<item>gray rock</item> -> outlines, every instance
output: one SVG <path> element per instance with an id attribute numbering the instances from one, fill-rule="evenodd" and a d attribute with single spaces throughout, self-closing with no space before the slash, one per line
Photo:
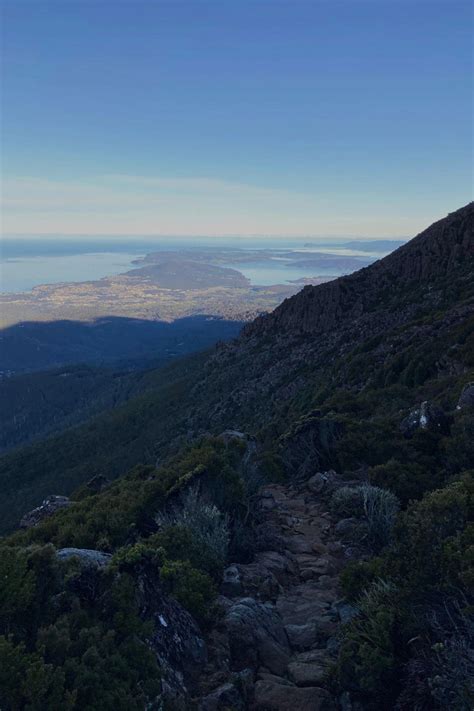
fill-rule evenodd
<path id="1" fill-rule="evenodd" d="M 234 711 L 244 711 L 246 706 L 245 701 L 240 691 L 231 681 L 220 686 L 201 700 L 198 707 L 199 711 L 222 711 L 225 709 L 231 709 Z"/>
<path id="2" fill-rule="evenodd" d="M 234 668 L 241 669 L 249 667 L 256 668 L 263 666 L 273 673 L 280 675 L 285 672 L 289 660 L 290 650 L 287 637 L 279 615 L 271 604 L 258 602 L 252 598 L 243 598 L 230 608 L 227 612 L 223 622 L 229 637 L 229 642 Z"/>
<path id="3" fill-rule="evenodd" d="M 446 432 L 447 426 L 447 418 L 442 410 L 428 401 L 424 401 L 419 408 L 414 409 L 404 418 L 400 424 L 400 430 L 406 438 L 411 438 L 418 429 L 439 432 Z"/>
<path id="4" fill-rule="evenodd" d="M 292 624 L 286 625 L 285 629 L 288 636 L 289 641 L 292 648 L 301 650 L 310 649 L 317 644 L 324 643 L 335 631 L 337 626 L 329 616 L 322 615 L 305 624 Z"/>
<path id="5" fill-rule="evenodd" d="M 286 625 L 285 629 L 290 643 L 291 647 L 295 649 L 308 649 L 315 645 L 318 640 L 319 636 L 317 625 L 313 622 L 300 625 L 292 624 Z"/>
<path id="6" fill-rule="evenodd" d="M 346 624 L 358 614 L 358 609 L 343 600 L 339 600 L 333 604 L 332 608 L 338 616 L 342 624 Z"/>
<path id="7" fill-rule="evenodd" d="M 137 600 L 141 618 L 148 622 L 153 621 L 153 629 L 148 639 L 150 647 L 156 656 L 162 677 L 162 696 L 173 708 L 177 707 L 188 708 L 189 697 L 194 691 L 199 678 L 208 660 L 207 647 L 198 626 L 190 614 L 175 600 L 164 593 L 155 570 L 141 574 L 137 584 L 138 596 Z"/>
<path id="8" fill-rule="evenodd" d="M 77 558 L 83 566 L 104 567 L 108 565 L 112 557 L 110 554 L 91 549 L 69 548 L 64 548 L 57 550 L 56 555 L 58 559 L 63 561 L 73 558 Z"/>
<path id="9" fill-rule="evenodd" d="M 243 589 L 242 582 L 239 570 L 236 565 L 228 566 L 224 571 L 221 589 L 223 595 L 236 596 L 242 594 Z"/>
<path id="10" fill-rule="evenodd" d="M 19 524 L 20 528 L 25 528 L 27 529 L 35 526 L 43 520 L 51 516 L 59 510 L 71 506 L 73 502 L 71 502 L 67 496 L 51 495 L 44 500 L 40 506 L 32 510 L 23 516 Z"/>
<path id="11" fill-rule="evenodd" d="M 308 480 L 307 485 L 308 488 L 312 493 L 317 494 L 327 493 L 332 491 L 336 488 L 338 481 L 337 473 L 333 470 L 329 470 L 324 472 L 319 472 L 314 475 Z"/>
<path id="12" fill-rule="evenodd" d="M 326 665 L 318 661 L 308 662 L 295 661 L 290 663 L 288 666 L 288 673 L 291 680 L 298 686 L 317 686 L 323 682 L 326 674 Z"/>
<path id="13" fill-rule="evenodd" d="M 258 680 L 261 681 L 269 682 L 287 686 L 294 686 L 294 683 L 289 680 L 289 679 L 272 674 L 268 672 L 262 671 L 258 673 Z"/>
<path id="14" fill-rule="evenodd" d="M 468 383 L 463 389 L 458 401 L 457 406 L 457 410 L 464 409 L 474 409 L 474 383 Z"/>
<path id="15" fill-rule="evenodd" d="M 310 687 L 300 688 L 263 680 L 257 682 L 255 686 L 255 692 L 253 708 L 257 711 L 297 711 L 335 711 L 336 707 L 329 693 L 324 689 L 317 687 Z"/>
<path id="16" fill-rule="evenodd" d="M 226 444 L 233 440 L 236 440 L 244 442 L 249 438 L 245 433 L 237 430 L 229 429 L 223 432 L 219 435 L 226 443 Z"/>

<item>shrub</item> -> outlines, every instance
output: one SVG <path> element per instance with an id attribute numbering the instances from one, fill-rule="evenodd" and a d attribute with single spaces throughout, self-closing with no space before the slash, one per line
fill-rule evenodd
<path id="1" fill-rule="evenodd" d="M 351 516 L 364 519 L 368 528 L 368 542 L 375 551 L 379 550 L 390 542 L 393 528 L 399 508 L 399 503 L 397 497 L 389 491 L 367 484 L 355 487 L 342 487 L 335 492 L 331 500 L 331 509 L 335 514 L 343 516 Z"/>
<path id="2" fill-rule="evenodd" d="M 390 542 L 395 521 L 399 508 L 399 503 L 397 497 L 389 491 L 369 485 L 361 486 L 362 492 L 364 512 L 369 528 L 369 539 L 373 548 L 379 550 Z"/>
<path id="3" fill-rule="evenodd" d="M 371 585 L 367 592 L 363 594 L 358 603 L 358 615 L 344 627 L 343 636 L 336 672 L 341 688 L 352 689 L 369 700 L 371 709 L 391 708 L 391 698 L 394 688 L 397 688 L 397 679 L 400 670 L 397 662 L 398 634 L 399 619 L 396 588 L 388 582 L 378 580 Z"/>
<path id="4" fill-rule="evenodd" d="M 167 512 L 160 512 L 156 517 L 157 524 L 164 529 L 174 526 L 186 528 L 190 531 L 194 539 L 205 545 L 217 560 L 224 564 L 227 556 L 229 541 L 229 535 L 228 517 L 222 514 L 216 506 L 205 501 L 199 496 L 198 490 L 196 486 L 188 489 L 181 499 L 182 505 Z"/>
<path id="5" fill-rule="evenodd" d="M 210 605 L 215 596 L 215 589 L 209 576 L 204 573 L 193 568 L 188 561 L 171 561 L 164 564 L 160 572 L 160 578 L 165 589 L 202 624 L 206 624 L 210 619 L 211 614 Z"/>

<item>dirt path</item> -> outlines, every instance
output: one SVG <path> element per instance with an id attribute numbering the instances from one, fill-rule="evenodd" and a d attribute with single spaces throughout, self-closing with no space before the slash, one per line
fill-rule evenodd
<path id="1" fill-rule="evenodd" d="M 261 491 L 258 505 L 261 521 L 257 529 L 260 550 L 253 563 L 230 565 L 225 572 L 221 605 L 225 611 L 222 620 L 211 633 L 209 639 L 210 661 L 201 685 L 204 692 L 199 705 L 202 711 L 241 709 L 276 711 L 324 711 L 337 708 L 335 701 L 324 687 L 327 669 L 337 650 L 337 632 L 340 624 L 353 610 L 341 601 L 339 574 L 347 560 L 343 547 L 336 537 L 332 520 L 320 490 L 325 484 L 320 481 L 311 489 L 311 479 L 308 486 L 299 488 L 280 485 L 267 485 Z"/>

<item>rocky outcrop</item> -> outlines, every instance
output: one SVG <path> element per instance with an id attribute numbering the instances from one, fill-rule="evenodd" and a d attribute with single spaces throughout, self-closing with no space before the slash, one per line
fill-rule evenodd
<path id="1" fill-rule="evenodd" d="M 40 506 L 32 510 L 23 516 L 19 524 L 20 528 L 30 528 L 35 526 L 46 518 L 50 517 L 60 509 L 71 506 L 73 502 L 71 502 L 67 496 L 51 495 L 44 499 Z"/>
<path id="2" fill-rule="evenodd" d="M 148 641 L 156 656 L 162 675 L 162 698 L 164 703 L 177 710 L 184 711 L 188 708 L 188 701 L 194 691 L 196 683 L 207 661 L 207 646 L 198 626 L 190 614 L 175 600 L 164 593 L 155 570 L 145 568 L 139 574 L 139 596 L 137 600 L 141 617 L 148 623 L 152 622 L 153 628 Z"/>
<path id="3" fill-rule="evenodd" d="M 112 556 L 107 553 L 91 549 L 69 548 L 64 548 L 57 550 L 56 555 L 59 560 L 64 561 L 74 558 L 80 562 L 81 566 L 88 567 L 94 567 L 101 568 L 107 566 L 110 562 Z"/>
<path id="4" fill-rule="evenodd" d="M 227 632 L 233 665 L 238 669 L 265 667 L 272 673 L 281 674 L 285 672 L 290 656 L 289 642 L 280 617 L 274 606 L 269 603 L 261 603 L 252 598 L 243 598 L 230 607 L 226 614 L 223 624 Z"/>
<path id="5" fill-rule="evenodd" d="M 290 331 L 304 333 L 324 333 L 345 322 L 359 318 L 363 313 L 380 305 L 382 295 L 388 298 L 402 285 L 405 290 L 412 284 L 432 284 L 435 279 L 446 277 L 452 269 L 459 265 L 467 264 L 474 259 L 474 203 L 471 203 L 435 223 L 409 242 L 377 262 L 352 274 L 318 286 L 307 286 L 298 295 L 286 300 L 272 313 L 259 318 L 244 328 L 244 337 L 251 337 L 271 331 L 279 332 Z"/>
<path id="6" fill-rule="evenodd" d="M 449 426 L 448 419 L 442 409 L 433 404 L 428 401 L 424 401 L 419 408 L 414 409 L 404 418 L 400 424 L 400 430 L 406 438 L 412 437 L 418 429 L 431 431 L 446 434 Z"/>
<path id="7" fill-rule="evenodd" d="M 474 383 L 468 383 L 463 389 L 458 401 L 457 406 L 457 410 L 470 409 L 474 409 Z"/>

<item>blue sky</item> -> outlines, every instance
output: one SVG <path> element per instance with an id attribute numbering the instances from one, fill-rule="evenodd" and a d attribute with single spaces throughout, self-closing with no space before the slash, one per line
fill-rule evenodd
<path id="1" fill-rule="evenodd" d="M 410 235 L 472 199 L 472 19 L 470 3 L 463 0 L 170 0 L 60 0 L 3 0 L 3 130 L 4 227 L 5 233 L 110 234 L 239 234 Z"/>

